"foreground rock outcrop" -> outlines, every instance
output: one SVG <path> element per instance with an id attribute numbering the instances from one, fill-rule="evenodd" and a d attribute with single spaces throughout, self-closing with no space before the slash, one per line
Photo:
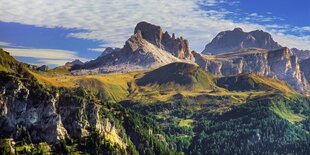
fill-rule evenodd
<path id="1" fill-rule="evenodd" d="M 89 136 L 94 132 L 97 131 L 103 135 L 114 134 L 112 135 L 122 143 L 122 138 L 118 134 L 117 130 L 109 120 L 102 115 L 99 114 L 100 106 L 93 101 L 89 100 L 85 97 L 73 95 L 73 92 L 62 90 L 64 92 L 46 90 L 40 86 L 31 81 L 25 81 L 16 77 L 11 76 L 1 75 L 0 80 L 1 91 L 0 94 L 0 122 L 1 126 L 0 131 L 2 137 L 18 139 L 23 138 L 27 134 L 32 143 L 45 142 L 55 144 L 68 139 L 78 139 Z M 119 143 L 120 147 L 126 147 L 121 143 Z"/>

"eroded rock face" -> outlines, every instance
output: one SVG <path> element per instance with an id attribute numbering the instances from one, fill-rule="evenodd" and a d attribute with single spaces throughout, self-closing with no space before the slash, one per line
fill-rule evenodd
<path id="1" fill-rule="evenodd" d="M 154 25 L 146 22 L 141 22 L 137 24 L 137 25 L 134 32 L 135 34 L 139 32 L 141 32 L 141 34 L 142 38 L 161 49 L 162 49 L 171 53 L 178 58 L 183 59 L 191 59 L 192 57 L 189 47 L 188 40 L 183 39 L 182 37 L 178 38 L 175 37 L 175 33 L 174 35 L 173 33 L 171 37 L 168 32 L 163 33 L 162 27 Z"/>
<path id="2" fill-rule="evenodd" d="M 300 69 L 304 74 L 305 77 L 310 84 L 310 59 L 306 59 L 300 62 Z"/>
<path id="3" fill-rule="evenodd" d="M 284 48 L 276 50 L 269 50 L 253 48 L 246 49 L 242 49 L 229 53 L 212 56 L 200 56 L 200 60 L 196 58 L 196 61 L 199 60 L 199 62 L 197 62 L 200 66 L 205 68 L 205 70 L 217 75 L 224 76 L 228 76 L 235 75 L 243 73 L 255 73 L 259 75 L 267 77 L 271 77 L 286 81 L 291 87 L 300 92 L 305 92 L 309 87 L 308 81 L 305 78 L 304 74 L 301 72 L 299 62 L 298 64 L 298 59 L 288 48 Z"/>
<path id="4" fill-rule="evenodd" d="M 276 42 L 275 42 L 270 34 L 266 32 L 259 30 L 257 30 L 249 32 L 245 32 L 240 28 L 235 28 L 234 30 L 221 32 L 208 44 L 206 46 L 203 52 L 205 54 L 218 54 L 232 51 L 244 48 L 252 48 L 273 49 L 277 49 L 283 47 Z"/>
<path id="5" fill-rule="evenodd" d="M 104 57 L 104 56 L 114 52 L 116 52 L 120 51 L 120 48 L 117 48 L 107 47 L 102 53 L 99 57 Z"/>
<path id="6" fill-rule="evenodd" d="M 162 30 L 163 29 L 159 26 L 155 26 L 157 25 L 150 24 L 146 22 L 141 22 L 137 24 L 134 30 L 134 34 L 140 33 L 142 38 L 146 40 L 152 44 L 153 44 L 158 47 L 161 48 L 161 43 L 163 35 Z"/>
<path id="7" fill-rule="evenodd" d="M 99 114 L 100 106 L 90 101 L 65 94 L 52 93 L 39 87 L 34 86 L 15 77 L 7 77 L 1 74 L 0 81 L 0 132 L 2 137 L 18 139 L 24 134 L 29 134 L 29 135 L 33 143 L 44 141 L 52 144 L 68 138 L 73 139 L 79 139 L 82 137 L 88 136 L 93 129 L 95 129 L 104 135 L 113 132 L 116 137 L 118 132 L 116 128 L 111 127 L 113 123 L 103 116 Z"/>
<path id="8" fill-rule="evenodd" d="M 295 56 L 296 55 L 299 59 L 299 61 L 305 60 L 310 58 L 310 50 L 300 50 L 296 48 L 292 48 L 291 50 Z"/>

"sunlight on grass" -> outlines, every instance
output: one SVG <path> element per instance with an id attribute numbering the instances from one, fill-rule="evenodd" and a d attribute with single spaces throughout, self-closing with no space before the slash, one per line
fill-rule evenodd
<path id="1" fill-rule="evenodd" d="M 179 125 L 181 127 L 191 127 L 193 122 L 195 121 L 191 119 L 183 119 L 185 120 L 180 120 Z"/>

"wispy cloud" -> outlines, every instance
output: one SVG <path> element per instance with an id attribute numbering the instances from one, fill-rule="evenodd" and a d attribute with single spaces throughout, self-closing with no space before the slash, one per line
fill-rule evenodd
<path id="1" fill-rule="evenodd" d="M 301 37 L 287 34 L 284 28 L 280 29 L 272 28 L 262 24 L 258 24 L 256 20 L 263 21 L 281 20 L 282 18 L 274 17 L 270 11 L 267 16 L 263 16 L 256 13 L 250 13 L 244 17 L 245 21 L 235 21 L 226 17 L 233 13 L 224 9 L 202 9 L 201 5 L 208 7 L 213 7 L 219 5 L 238 5 L 240 1 L 216 0 L 149 0 L 126 0 L 122 1 L 100 0 L 65 0 L 1 0 L 1 3 L 6 5 L 0 9 L 0 20 L 6 22 L 16 22 L 20 23 L 46 27 L 56 27 L 86 29 L 90 31 L 77 33 L 71 33 L 69 37 L 100 40 L 104 42 L 106 47 L 122 47 L 126 39 L 132 35 L 134 26 L 141 21 L 147 21 L 161 26 L 166 30 L 183 36 L 189 40 L 191 48 L 198 51 L 202 51 L 204 47 L 218 32 L 236 27 L 241 27 L 247 31 L 258 29 L 270 31 L 276 40 L 281 44 L 286 46 L 299 48 L 310 49 L 309 38 Z"/>
<path id="2" fill-rule="evenodd" d="M 77 56 L 77 53 L 72 51 L 55 49 L 38 49 L 20 48 L 3 48 L 7 51 L 9 51 L 12 56 L 23 57 L 34 58 L 39 59 L 38 61 L 42 63 L 40 64 L 54 65 L 58 65 L 56 66 L 63 65 L 67 62 L 72 61 L 76 59 L 80 59 L 82 61 L 88 61 L 88 59 L 82 58 Z"/>
<path id="3" fill-rule="evenodd" d="M 5 46 L 11 46 L 11 43 L 5 42 L 0 42 L 0 47 Z"/>
<path id="4" fill-rule="evenodd" d="M 98 52 L 102 52 L 107 48 L 90 48 L 87 50 Z"/>

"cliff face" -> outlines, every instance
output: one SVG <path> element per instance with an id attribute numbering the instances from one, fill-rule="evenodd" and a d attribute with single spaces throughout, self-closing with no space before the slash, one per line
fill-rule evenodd
<path id="1" fill-rule="evenodd" d="M 252 48 L 247 49 L 243 49 L 239 50 L 229 53 L 212 56 L 200 56 L 200 62 L 196 62 L 208 71 L 214 74 L 224 76 L 228 76 L 235 75 L 243 73 L 255 73 L 262 76 L 271 77 L 286 81 L 291 87 L 300 92 L 305 92 L 308 87 L 308 83 L 303 73 L 301 72 L 297 57 L 293 55 L 291 51 L 287 48 L 283 48 L 278 50 L 268 50 Z"/>
<path id="2" fill-rule="evenodd" d="M 276 49 L 281 48 L 281 45 L 274 41 L 272 37 L 269 33 L 258 30 L 249 32 L 245 32 L 240 28 L 235 28 L 234 30 L 221 32 L 208 44 L 206 46 L 203 52 L 205 54 L 218 54 L 232 51 L 244 48 L 253 48 L 272 49 Z"/>
<path id="3" fill-rule="evenodd" d="M 310 66 L 309 68 L 310 64 L 310 59 L 304 59 L 306 60 L 302 60 L 300 63 L 300 69 L 303 73 L 308 82 L 310 83 Z"/>
<path id="4" fill-rule="evenodd" d="M 306 60 L 304 59 L 309 59 L 310 57 L 310 50 L 300 50 L 296 48 L 292 48 L 291 50 L 295 56 L 296 55 L 299 59 L 299 61 Z"/>
<path id="5" fill-rule="evenodd" d="M 31 81 L 12 76 L 1 74 L 0 81 L 0 122 L 1 126 L 0 131 L 2 137 L 7 138 L 11 138 L 18 140 L 28 137 L 33 143 L 44 142 L 55 144 L 68 139 L 76 140 L 90 135 L 97 130 L 102 135 L 107 137 L 111 133 L 115 138 L 119 140 L 117 145 L 122 146 L 122 138 L 118 135 L 118 131 L 109 120 L 109 119 L 99 113 L 101 107 L 93 101 L 86 98 L 73 95 L 69 91 L 60 93 L 57 91 L 49 91 Z"/>
<path id="6" fill-rule="evenodd" d="M 175 34 L 171 34 L 173 35 L 171 37 L 168 32 L 163 33 L 162 27 L 154 25 L 146 22 L 141 22 L 137 24 L 137 25 L 134 32 L 135 34 L 139 32 L 140 31 L 142 35 L 142 38 L 159 48 L 169 52 L 175 56 L 176 57 L 182 59 L 191 59 L 192 57 L 189 47 L 188 40 L 183 39 L 182 37 L 178 38 L 175 38 Z"/>

